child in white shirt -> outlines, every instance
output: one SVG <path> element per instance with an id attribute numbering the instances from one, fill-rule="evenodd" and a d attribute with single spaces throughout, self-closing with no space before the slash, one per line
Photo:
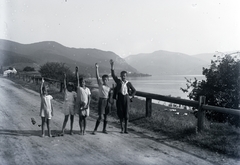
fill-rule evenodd
<path id="1" fill-rule="evenodd" d="M 64 74 L 64 105 L 63 112 L 65 116 L 62 128 L 62 132 L 61 134 L 63 137 L 65 129 L 70 114 L 70 135 L 73 135 L 73 126 L 74 118 L 75 110 L 74 112 L 75 106 L 75 104 L 77 95 L 75 91 L 74 90 L 74 86 L 75 85 L 71 84 L 66 85 L 66 74 Z"/>
<path id="2" fill-rule="evenodd" d="M 86 118 L 89 116 L 90 112 L 90 108 L 89 108 L 91 97 L 91 93 L 89 89 L 89 88 L 86 87 L 85 80 L 82 78 L 81 77 L 79 81 L 78 69 L 76 66 L 77 87 L 77 91 L 76 106 L 77 113 L 79 114 L 79 119 L 80 133 L 81 135 L 85 135 L 86 133 L 86 128 L 87 122 Z"/>
<path id="3" fill-rule="evenodd" d="M 53 115 L 53 108 L 51 100 L 54 98 L 50 95 L 48 95 L 47 91 L 47 87 L 48 86 L 44 85 L 44 80 L 42 77 L 42 81 L 40 89 L 41 105 L 40 110 L 40 114 L 42 121 L 41 127 L 42 133 L 42 135 L 40 136 L 44 137 L 45 135 L 45 121 L 47 124 L 48 132 L 48 136 L 51 137 L 52 137 L 51 133 L 50 122 Z"/>
<path id="4" fill-rule="evenodd" d="M 113 102 L 112 98 L 112 94 L 111 89 L 108 85 L 107 83 L 109 80 L 109 79 L 108 75 L 103 75 L 102 78 L 102 82 L 99 76 L 99 74 L 98 67 L 99 67 L 97 63 L 95 64 L 96 72 L 96 77 L 99 88 L 99 93 L 98 110 L 98 118 L 96 122 L 94 130 L 92 134 L 94 134 L 95 135 L 99 125 L 102 119 L 103 119 L 103 128 L 102 132 L 106 134 L 107 134 L 107 129 L 106 131 L 107 123 L 107 118 L 109 113 L 110 113 Z"/>

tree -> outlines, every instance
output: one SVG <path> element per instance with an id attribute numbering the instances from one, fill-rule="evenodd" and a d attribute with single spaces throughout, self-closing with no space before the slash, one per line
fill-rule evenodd
<path id="1" fill-rule="evenodd" d="M 41 66 L 40 67 L 39 73 L 40 72 L 42 77 L 58 80 L 63 83 L 63 78 L 64 73 L 66 73 L 68 82 L 72 82 L 76 83 L 76 80 L 75 73 L 72 72 L 69 67 L 68 67 L 63 63 L 53 62 L 49 62 Z M 91 84 L 91 81 L 88 81 L 85 83 L 90 84 Z M 79 77 L 86 77 L 83 75 L 79 75 Z"/>
<path id="2" fill-rule="evenodd" d="M 63 80 L 63 74 L 66 73 L 68 77 L 68 78 L 72 79 L 73 75 L 74 76 L 70 69 L 63 63 L 53 62 L 47 62 L 47 63 L 41 66 L 40 67 L 39 73 L 40 72 L 42 76 L 42 77 L 49 78 L 61 81 Z"/>
<path id="3" fill-rule="evenodd" d="M 27 72 L 30 71 L 34 71 L 36 70 L 32 67 L 27 66 L 22 70 Z"/>
<path id="4" fill-rule="evenodd" d="M 206 79 L 199 81 L 195 78 L 193 81 L 185 78 L 187 80 L 186 89 L 180 88 L 184 92 L 188 92 L 188 97 L 193 100 L 198 100 L 201 95 L 206 96 L 206 104 L 210 105 L 223 107 L 237 109 L 239 108 L 240 98 L 240 58 L 239 60 L 240 55 L 239 52 L 235 52 L 230 54 L 215 55 L 216 59 L 217 60 L 211 61 L 210 68 L 203 68 L 203 72 L 202 72 Z M 220 113 L 215 112 L 207 111 L 206 115 L 208 119 L 220 121 L 225 122 L 227 121 L 233 124 L 239 124 L 239 118 L 236 116 Z"/>

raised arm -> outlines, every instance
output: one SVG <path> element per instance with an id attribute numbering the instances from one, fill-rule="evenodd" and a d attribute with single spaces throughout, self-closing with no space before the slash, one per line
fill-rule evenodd
<path id="1" fill-rule="evenodd" d="M 118 78 L 117 77 L 115 74 L 114 69 L 114 62 L 111 58 L 110 62 L 111 68 L 111 75 L 116 83 L 117 83 Z"/>
<path id="2" fill-rule="evenodd" d="M 66 84 L 66 73 L 64 73 L 64 92 L 66 92 L 67 85 Z"/>
<path id="3" fill-rule="evenodd" d="M 99 71 L 98 67 L 99 69 L 98 63 L 95 64 L 96 72 L 96 76 L 97 82 L 99 85 L 100 82 Z"/>
<path id="4" fill-rule="evenodd" d="M 77 82 L 77 87 L 80 87 L 79 80 L 78 67 L 76 67 L 76 71 L 75 69 Z"/>
<path id="5" fill-rule="evenodd" d="M 44 83 L 44 78 L 42 76 L 42 80 L 40 88 L 40 95 L 44 94 L 43 93 L 43 88 L 42 90 Z"/>

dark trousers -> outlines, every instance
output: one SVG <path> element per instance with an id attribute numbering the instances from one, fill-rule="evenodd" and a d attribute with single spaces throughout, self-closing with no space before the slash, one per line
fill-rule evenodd
<path id="1" fill-rule="evenodd" d="M 128 112 L 129 110 L 129 106 L 130 100 L 129 95 L 123 95 L 120 93 L 118 93 L 117 101 L 116 102 L 117 110 L 117 114 L 120 120 L 124 120 L 122 119 L 128 120 L 129 116 Z"/>

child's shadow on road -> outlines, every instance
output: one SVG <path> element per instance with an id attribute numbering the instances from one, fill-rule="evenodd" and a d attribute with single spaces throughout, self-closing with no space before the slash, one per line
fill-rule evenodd
<path id="1" fill-rule="evenodd" d="M 24 137 L 36 136 L 40 137 L 41 135 L 41 130 L 16 130 L 2 129 L 4 130 L 0 130 L 0 135 L 16 136 L 26 136 Z M 50 132 L 54 135 L 57 135 L 59 132 L 59 130 L 53 130 Z M 45 131 L 45 135 L 47 135 L 47 131 Z"/>

